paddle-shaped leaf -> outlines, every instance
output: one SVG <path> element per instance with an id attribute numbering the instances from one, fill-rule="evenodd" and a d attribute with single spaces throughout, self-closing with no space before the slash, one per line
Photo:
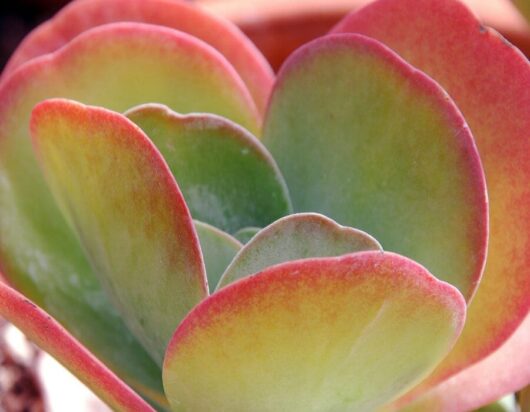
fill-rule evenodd
<path id="1" fill-rule="evenodd" d="M 79 238 L 95 270 L 121 310 L 128 325 L 157 361 L 161 361 L 167 344 L 175 328 L 188 311 L 207 294 L 203 263 L 197 237 L 187 208 L 179 189 L 161 155 L 141 130 L 123 116 L 105 109 L 89 107 L 68 100 L 48 100 L 38 105 L 32 113 L 31 130 L 36 152 L 51 190 L 67 219 Z"/>
<path id="2" fill-rule="evenodd" d="M 325 216 L 313 213 L 303 213 L 288 216 L 280 219 L 256 234 L 243 248 L 225 271 L 219 283 L 218 288 L 223 287 L 241 278 L 258 272 L 270 266 L 280 263 L 307 258 L 338 256 L 360 251 L 375 250 L 381 250 L 379 243 L 371 236 L 361 231 L 339 225 Z"/>
<path id="3" fill-rule="evenodd" d="M 163 369 L 164 389 L 175 411 L 272 411 L 345 410 L 370 411 L 397 396 L 427 374 L 447 352 L 460 332 L 465 314 L 465 301 L 455 288 L 434 278 L 421 266 L 401 256 L 378 252 L 363 252 L 343 257 L 311 259 L 285 263 L 268 269 L 255 276 L 245 278 L 217 292 L 197 306 L 179 326 L 168 348 Z"/>
<path id="4" fill-rule="evenodd" d="M 0 281 L 0 316 L 17 326 L 31 340 L 58 360 L 111 407 L 117 410 L 135 412 L 155 412 L 152 408 L 139 396 L 126 385 L 78 342 L 57 322 L 36 305 L 4 283 Z"/>
<path id="5" fill-rule="evenodd" d="M 163 106 L 154 103 L 137 107 L 127 112 L 126 116 L 138 125 L 153 141 L 165 158 L 180 187 L 193 218 L 203 221 L 230 233 L 247 226 L 264 226 L 289 213 L 291 209 L 289 197 L 285 183 L 273 159 L 260 142 L 252 135 L 234 123 L 214 115 L 200 114 L 180 115 Z"/>
<path id="6" fill-rule="evenodd" d="M 389 408 L 389 410 L 399 410 L 405 412 L 423 412 L 468 411 L 482 406 L 502 397 L 509 393 L 517 391 L 530 383 L 530 315 L 527 315 L 524 321 L 510 338 L 504 342 L 502 346 L 494 352 L 477 363 L 465 369 L 422 395 L 411 404 L 407 405 L 403 408 Z M 521 403 L 521 412 L 530 412 L 530 408 L 525 410 Z"/>
<path id="7" fill-rule="evenodd" d="M 137 383 L 157 392 L 161 390 L 160 371 L 128 331 L 102 291 L 74 235 L 65 222 L 49 192 L 37 165 L 31 148 L 28 128 L 31 110 L 39 102 L 47 98 L 60 96 L 75 98 L 83 102 L 122 111 L 147 101 L 160 101 L 180 111 L 217 111 L 246 124 L 245 118 L 257 126 L 250 96 L 232 68 L 219 54 L 198 40 L 172 30 L 137 24 L 122 24 L 105 26 L 83 34 L 56 53 L 35 60 L 22 67 L 0 86 L 0 261 L 6 276 L 13 285 L 55 317 L 104 362 L 131 384 Z"/>
<path id="8" fill-rule="evenodd" d="M 194 221 L 194 225 L 199 239 L 202 253 L 206 269 L 209 290 L 213 292 L 221 276 L 240 249 L 242 245 L 239 241 L 228 234 L 212 226 L 199 221 Z"/>
<path id="9" fill-rule="evenodd" d="M 469 299 L 475 290 L 484 264 L 487 234 L 487 207 L 484 180 L 480 163 L 470 132 L 458 110 L 441 88 L 425 75 L 417 71 L 380 43 L 362 36 L 347 34 L 324 37 L 306 45 L 293 54 L 280 72 L 265 121 L 264 141 L 277 161 L 289 187 L 295 211 L 310 211 L 319 212 L 334 219 L 339 223 L 364 230 L 380 241 L 384 249 L 401 253 L 423 264 L 436 276 L 453 284 Z"/>
<path id="10" fill-rule="evenodd" d="M 49 21 L 41 25 L 28 36 L 12 55 L 2 74 L 3 80 L 22 64 L 31 59 L 55 51 L 86 30 L 105 24 L 117 22 L 138 22 L 170 27 L 190 34 L 210 44 L 225 56 L 238 72 L 247 86 L 259 108 L 263 110 L 274 80 L 272 72 L 268 64 L 252 43 L 234 26 L 227 21 L 216 17 L 195 6 L 183 1 L 167 0 L 78 0 L 72 2 Z"/>
<path id="11" fill-rule="evenodd" d="M 530 306 L 530 188 L 530 162 L 527 157 L 530 152 L 530 65 L 524 56 L 495 32 L 480 25 L 476 18 L 460 3 L 454 0 L 384 0 L 378 1 L 348 17 L 337 27 L 337 31 L 356 31 L 374 37 L 391 47 L 411 63 L 438 81 L 455 100 L 470 126 L 476 141 L 487 179 L 490 214 L 490 236 L 487 266 L 477 294 L 471 305 L 465 330 L 453 352 L 443 363 L 431 379 L 431 385 L 490 354 L 513 332 L 525 316 Z"/>

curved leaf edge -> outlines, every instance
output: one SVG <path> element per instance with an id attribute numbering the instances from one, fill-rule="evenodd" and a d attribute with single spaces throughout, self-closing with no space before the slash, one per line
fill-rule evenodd
<path id="1" fill-rule="evenodd" d="M 154 412 L 154 409 L 96 358 L 74 338 L 55 320 L 43 310 L 21 294 L 4 283 L 0 281 L 0 315 L 20 329 L 24 334 L 41 348 L 50 354 L 85 384 L 110 406 L 116 410 L 146 412 Z"/>

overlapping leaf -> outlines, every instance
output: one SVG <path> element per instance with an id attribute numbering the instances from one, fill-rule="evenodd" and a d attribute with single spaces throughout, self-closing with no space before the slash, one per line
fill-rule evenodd
<path id="1" fill-rule="evenodd" d="M 530 382 L 530 324 L 530 316 L 527 317 L 512 336 L 497 350 L 484 359 L 460 372 L 422 395 L 414 402 L 399 410 L 406 412 L 422 412 L 426 410 L 437 412 L 471 410 L 483 406 L 512 392 L 520 390 Z M 524 408 L 524 403 L 521 403 L 521 412 L 528 412 Z"/>
<path id="2" fill-rule="evenodd" d="M 170 337 L 178 324 L 191 308 L 207 295 L 204 267 L 197 236 L 188 210 L 180 191 L 160 153 L 142 132 L 122 115 L 100 108 L 88 107 L 68 100 L 49 100 L 37 105 L 32 114 L 31 128 L 35 149 L 50 188 L 62 211 L 78 237 L 96 273 L 115 301 L 128 325 L 157 361 L 161 361 Z"/>
<path id="3" fill-rule="evenodd" d="M 28 126 L 31 111 L 36 103 L 50 97 L 68 97 L 120 111 L 148 101 L 160 101 L 180 111 L 211 111 L 221 113 L 254 129 L 258 127 L 259 120 L 249 93 L 233 69 L 220 55 L 203 43 L 184 34 L 165 28 L 136 24 L 119 24 L 104 26 L 82 34 L 55 54 L 32 60 L 3 81 L 0 87 L 0 205 L 0 261 L 7 277 L 13 285 L 53 315 L 102 360 L 136 388 L 162 401 L 160 371 L 129 332 L 101 289 L 76 239 L 62 217 L 44 182 L 31 149 Z"/>
<path id="4" fill-rule="evenodd" d="M 218 286 L 220 288 L 249 275 L 256 273 L 270 266 L 281 263 L 305 258 L 338 256 L 360 251 L 373 250 L 380 250 L 381 247 L 376 240 L 364 232 L 351 228 L 341 226 L 332 220 L 322 215 L 311 213 L 303 213 L 287 216 L 277 221 L 257 233 L 242 249 L 224 272 Z"/>
<path id="5" fill-rule="evenodd" d="M 132 390 L 126 385 L 78 342 L 58 323 L 40 308 L 4 283 L 0 281 L 0 315 L 23 331 L 27 337 L 58 360 L 110 406 L 117 410 L 135 412 L 153 412 L 154 410 Z"/>
<path id="6" fill-rule="evenodd" d="M 363 252 L 338 258 L 325 258 L 296 261 L 274 266 L 255 276 L 245 278 L 221 290 L 197 306 L 177 329 L 166 354 L 163 378 L 166 393 L 174 411 L 281 411 L 338 410 L 371 411 L 400 394 L 427 374 L 451 347 L 462 326 L 466 303 L 455 288 L 434 278 L 420 266 L 400 256 L 378 252 Z"/>
<path id="7" fill-rule="evenodd" d="M 218 116 L 207 114 L 193 114 L 182 116 L 160 105 L 151 104 L 132 109 L 125 114 L 146 133 L 162 153 L 177 181 L 193 217 L 230 233 L 248 226 L 265 226 L 289 213 L 291 209 L 290 200 L 284 180 L 271 156 L 257 139 L 241 127 Z"/>
<path id="8" fill-rule="evenodd" d="M 339 223 L 364 230 L 380 241 L 384 249 L 399 252 L 425 265 L 437 276 L 455 285 L 469 300 L 477 286 L 484 264 L 487 233 L 487 210 L 485 184 L 479 159 L 470 133 L 457 108 L 438 85 L 379 43 L 362 36 L 345 34 L 325 37 L 308 44 L 293 54 L 280 73 L 265 120 L 264 141 L 277 161 L 289 187 L 295 211 L 315 211 L 330 217 Z"/>
<path id="9" fill-rule="evenodd" d="M 188 33 L 211 45 L 224 55 L 236 69 L 249 89 L 258 107 L 263 111 L 274 80 L 272 72 L 266 61 L 251 42 L 235 27 L 227 21 L 216 17 L 184 1 L 172 0 L 75 0 L 51 19 L 30 33 L 10 58 L 2 74 L 3 80 L 21 65 L 29 60 L 57 50 L 83 32 L 101 25 L 118 22 L 137 22 L 169 27 Z"/>
<path id="10" fill-rule="evenodd" d="M 347 18 L 336 27 L 336 32 L 357 32 L 376 38 L 392 48 L 408 61 L 438 81 L 455 100 L 470 126 L 477 144 L 487 179 L 490 211 L 490 239 L 486 270 L 478 291 L 471 305 L 465 330 L 455 349 L 430 380 L 431 385 L 453 374 L 486 356 L 500 346 L 523 320 L 530 306 L 530 207 L 530 164 L 528 157 L 530 146 L 528 135 L 530 128 L 530 65 L 523 55 L 493 30 L 483 27 L 463 5 L 454 0 L 441 1 L 433 0 L 380 0 Z"/>
<path id="11" fill-rule="evenodd" d="M 212 226 L 195 220 L 195 229 L 199 238 L 200 243 L 206 269 L 209 289 L 212 293 L 218 283 L 221 276 L 239 250 L 242 246 L 240 242 L 226 233 Z"/>

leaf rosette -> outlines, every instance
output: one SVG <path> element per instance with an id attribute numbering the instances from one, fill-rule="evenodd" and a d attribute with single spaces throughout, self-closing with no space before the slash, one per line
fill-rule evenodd
<path id="1" fill-rule="evenodd" d="M 530 358 L 527 315 L 530 303 L 528 189 L 527 137 L 530 102 L 530 71 L 526 58 L 497 34 L 482 27 L 465 7 L 454 0 L 379 0 L 345 17 L 330 33 L 295 50 L 275 76 L 262 55 L 235 26 L 188 3 L 165 0 L 77 0 L 29 35 L 12 57 L 0 81 L 0 264 L 8 284 L 0 284 L 0 312 L 58 359 L 116 410 L 235 411 L 470 410 L 528 384 L 530 371 L 519 365 Z M 468 393 L 484 373 L 490 375 L 489 387 Z"/>

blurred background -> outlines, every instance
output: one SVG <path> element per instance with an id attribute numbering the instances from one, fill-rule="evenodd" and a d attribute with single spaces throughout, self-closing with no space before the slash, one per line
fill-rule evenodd
<path id="1" fill-rule="evenodd" d="M 30 30 L 53 15 L 70 0 L 23 0 L 11 1 L 7 0 L 0 2 L 0 68 L 3 68 L 10 55 L 17 45 Z"/>
<path id="2" fill-rule="evenodd" d="M 232 20 L 250 37 L 269 60 L 274 69 L 278 69 L 282 62 L 295 48 L 308 41 L 325 33 L 347 13 L 368 3 L 373 0 L 194 0 L 199 4 L 217 14 Z M 31 29 L 52 16 L 71 0 L 27 0 L 9 1 L 0 1 L 0 68 L 4 67 L 5 63 L 16 46 Z M 526 54 L 530 56 L 530 27 L 511 0 L 463 0 L 485 24 L 496 29 Z"/>

